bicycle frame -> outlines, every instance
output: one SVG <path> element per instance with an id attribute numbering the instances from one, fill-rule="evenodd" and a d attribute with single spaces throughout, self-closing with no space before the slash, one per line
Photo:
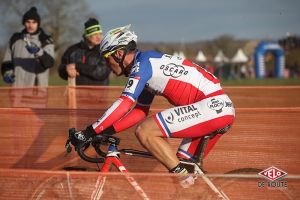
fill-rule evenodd
<path id="1" fill-rule="evenodd" d="M 124 165 L 119 158 L 120 153 L 117 149 L 115 145 L 110 144 L 108 148 L 108 152 L 105 158 L 104 164 L 103 165 L 101 169 L 101 172 L 109 172 L 111 165 L 113 165 L 121 172 L 128 172 Z"/>
<path id="2" fill-rule="evenodd" d="M 122 162 L 119 157 L 120 155 L 120 153 L 117 148 L 116 145 L 112 144 L 110 144 L 108 148 L 108 152 L 105 158 L 104 163 L 101 169 L 101 172 L 105 173 L 110 171 L 112 165 L 114 165 L 120 172 L 124 173 L 128 173 L 129 171 L 127 170 Z M 145 192 L 140 186 L 136 180 L 131 176 L 129 175 L 125 175 L 125 177 L 128 181 L 143 199 L 147 200 L 149 198 Z"/>

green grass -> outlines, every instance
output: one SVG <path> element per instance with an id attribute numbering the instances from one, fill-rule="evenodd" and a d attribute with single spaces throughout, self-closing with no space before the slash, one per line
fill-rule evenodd
<path id="1" fill-rule="evenodd" d="M 276 86 L 299 85 L 300 87 L 300 78 L 281 79 L 273 78 L 269 78 L 265 79 L 246 79 L 226 80 L 221 80 L 221 84 L 224 86 Z M 58 74 L 54 73 L 54 74 L 50 75 L 49 81 L 49 85 L 52 86 L 62 86 L 67 85 L 67 81 L 64 80 L 59 77 Z M 115 86 L 123 86 L 127 83 L 127 78 L 125 77 L 118 77 L 116 78 L 112 78 L 110 82 L 110 85 Z M 0 80 L 0 86 L 9 86 L 9 85 L 3 82 L 2 77 Z"/>
<path id="2" fill-rule="evenodd" d="M 50 74 L 49 81 L 49 85 L 54 86 L 59 86 L 63 85 L 63 86 L 68 84 L 68 83 L 67 81 L 60 78 L 58 74 L 52 74 L 51 76 Z"/>

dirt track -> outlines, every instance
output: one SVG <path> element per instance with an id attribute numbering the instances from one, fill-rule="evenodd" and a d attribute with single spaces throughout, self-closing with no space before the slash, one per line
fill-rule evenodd
<path id="1" fill-rule="evenodd" d="M 0 182 L 2 191 L 12 191 L 3 193 L 0 199 L 12 199 L 16 200 L 31 199 L 92 199 L 95 193 L 96 187 L 102 189 L 101 199 L 116 199 L 121 200 L 126 199 L 130 200 L 135 199 L 142 199 L 129 183 L 124 175 L 114 173 L 106 174 L 102 174 L 90 172 L 75 172 L 67 173 L 63 171 L 13 170 L 0 170 Z M 185 200 L 189 199 L 197 200 L 218 199 L 216 194 L 211 190 L 201 177 L 196 180 L 196 184 L 187 189 L 182 188 L 178 183 L 177 177 L 173 174 L 157 174 L 153 173 L 149 174 L 134 173 L 130 174 L 139 184 L 149 199 L 176 200 Z M 288 183 L 288 188 L 283 190 L 278 189 L 258 188 L 258 182 L 263 181 L 260 177 L 254 177 L 249 179 L 241 178 L 232 178 L 210 177 L 214 184 L 218 186 L 219 190 L 223 191 L 230 199 L 245 200 L 270 199 L 274 200 L 291 199 L 299 199 L 299 192 L 300 182 L 296 180 L 287 178 L 285 179 Z M 17 188 L 15 180 L 18 180 L 18 186 Z"/>
<path id="2" fill-rule="evenodd" d="M 23 181 L 17 177 L 12 177 L 14 169 L 37 169 L 56 170 L 61 169 L 65 166 L 72 166 L 76 165 L 94 167 L 96 166 L 81 161 L 74 153 L 65 158 L 64 145 L 68 128 L 73 126 L 80 130 L 99 117 L 104 111 L 120 93 L 120 88 L 115 88 L 111 90 L 95 88 L 79 88 L 76 92 L 77 101 L 76 103 L 77 109 L 69 109 L 68 95 L 64 94 L 65 88 L 54 87 L 48 89 L 47 93 L 34 89 L 12 91 L 7 88 L 0 91 L 0 136 L 2 144 L 0 148 L 0 166 L 3 170 L 0 175 L 7 182 L 14 180 Z M 253 168 L 265 169 L 271 166 L 275 166 L 291 174 L 300 174 L 300 87 L 261 87 L 237 88 L 225 88 L 236 106 L 236 120 L 232 129 L 225 135 L 221 139 L 205 161 L 205 169 L 210 173 L 224 173 L 235 169 L 252 167 Z M 125 165 L 133 172 L 164 172 L 166 171 L 157 161 L 138 158 L 124 157 Z M 122 140 L 121 147 L 142 149 L 133 135 L 134 128 L 119 134 Z M 243 182 L 243 193 L 232 199 L 239 199 L 248 192 L 247 187 L 256 192 L 258 179 Z M 170 106 L 164 99 L 156 98 L 151 112 L 156 112 L 163 108 Z M 31 172 L 16 171 L 16 173 L 27 173 L 28 180 L 39 180 L 39 173 Z M 170 139 L 173 149 L 177 148 L 179 140 Z M 287 181 L 299 189 L 299 181 Z M 11 192 L 12 187 L 4 187 L 4 193 Z M 20 93 L 24 94 L 21 99 L 15 95 Z M 35 108 L 20 108 L 26 105 Z M 26 178 L 24 184 L 28 185 Z M 43 171 L 40 176 L 45 176 Z M 283 199 L 275 195 L 277 199 Z M 0 185 L 4 184 L 2 180 Z"/>

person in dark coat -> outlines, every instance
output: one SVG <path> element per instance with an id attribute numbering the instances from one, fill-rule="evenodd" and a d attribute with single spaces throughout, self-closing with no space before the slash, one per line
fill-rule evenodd
<path id="1" fill-rule="evenodd" d="M 101 41 L 103 36 L 101 26 L 96 18 L 91 18 L 86 21 L 84 25 L 84 29 L 83 40 L 69 47 L 62 56 L 61 63 L 58 70 L 59 75 L 62 79 L 66 80 L 69 78 L 76 78 L 76 85 L 109 85 L 109 79 L 110 69 L 106 65 L 105 60 L 100 56 L 99 47 Z"/>

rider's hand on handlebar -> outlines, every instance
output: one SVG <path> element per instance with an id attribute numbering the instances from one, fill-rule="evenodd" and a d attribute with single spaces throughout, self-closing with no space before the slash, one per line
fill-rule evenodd
<path id="1" fill-rule="evenodd" d="M 74 146 L 76 151 L 79 149 L 84 147 L 85 149 L 89 146 L 91 142 L 105 142 L 107 136 L 111 135 L 115 133 L 114 127 L 113 126 L 109 127 L 105 130 L 100 133 L 101 134 L 96 134 L 92 126 L 88 126 L 85 130 L 76 131 L 75 128 L 70 128 L 69 131 L 69 137 L 66 143 L 65 148 L 67 149 L 67 153 L 70 153 L 72 150 L 70 143 Z"/>
<path id="2" fill-rule="evenodd" d="M 88 126 L 85 130 L 76 131 L 69 136 L 70 141 L 77 151 L 78 148 L 84 147 L 87 148 L 94 138 L 95 138 L 96 134 L 92 126 Z"/>

